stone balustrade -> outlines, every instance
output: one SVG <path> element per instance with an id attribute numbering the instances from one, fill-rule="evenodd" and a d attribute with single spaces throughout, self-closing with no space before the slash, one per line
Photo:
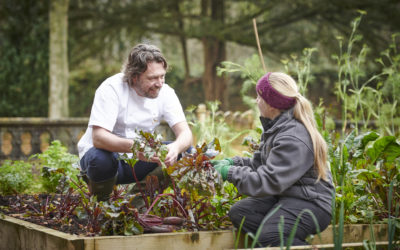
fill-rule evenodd
<path id="1" fill-rule="evenodd" d="M 12 118 L 4 117 L 0 119 L 0 162 L 6 159 L 17 160 L 21 160 L 28 159 L 31 155 L 44 152 L 53 140 L 60 140 L 63 145 L 67 147 L 69 152 L 73 154 L 77 154 L 77 143 L 87 128 L 88 118 L 65 118 L 57 119 L 29 117 L 30 118 Z M 233 112 L 229 111 L 225 112 L 219 111 L 215 114 L 219 117 L 223 117 L 226 122 L 234 127 L 249 128 L 253 127 L 253 112 L 250 110 L 245 112 Z M 155 130 L 162 135 L 165 140 L 173 140 L 174 136 L 172 131 L 165 122 L 163 123 Z M 210 113 L 200 104 L 197 110 L 197 117 L 199 121 L 204 120 Z"/>
<path id="2" fill-rule="evenodd" d="M 87 128 L 88 118 L 64 118 L 60 119 L 38 118 L 0 118 L 0 162 L 6 159 L 17 160 L 27 159 L 33 154 L 40 153 L 47 149 L 51 141 L 56 140 L 60 140 L 63 145 L 67 147 L 70 153 L 77 154 L 77 143 Z M 162 123 L 157 129 L 156 131 L 164 136 L 165 140 L 171 140 L 175 137 L 166 123 Z"/>

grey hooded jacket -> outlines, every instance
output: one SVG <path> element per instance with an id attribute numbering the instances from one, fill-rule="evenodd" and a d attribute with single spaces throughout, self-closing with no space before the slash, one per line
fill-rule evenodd
<path id="1" fill-rule="evenodd" d="M 313 202 L 330 214 L 331 214 L 331 207 L 332 193 L 334 189 L 332 182 L 332 177 L 330 171 L 328 174 L 328 181 L 320 180 L 317 183 L 317 175 L 314 169 L 314 157 L 313 146 L 310 135 L 303 124 L 294 118 L 292 108 L 279 116 L 274 124 L 262 134 L 259 149 L 254 153 L 253 158 L 241 157 L 233 157 L 234 166 L 230 168 L 226 179 L 237 187 L 239 193 L 255 197 L 268 196 L 294 197 Z"/>

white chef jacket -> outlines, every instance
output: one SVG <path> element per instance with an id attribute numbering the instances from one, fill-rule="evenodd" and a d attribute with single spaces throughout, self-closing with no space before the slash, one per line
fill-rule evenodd
<path id="1" fill-rule="evenodd" d="M 178 123 L 186 120 L 181 104 L 175 92 L 171 87 L 164 83 L 157 98 L 148 98 L 137 95 L 136 91 L 123 81 L 123 73 L 119 73 L 108 78 L 100 85 L 96 91 L 87 130 L 78 143 L 78 150 L 80 159 L 93 146 L 92 131 L 92 126 L 98 126 L 108 130 L 120 137 L 127 138 L 133 138 L 137 136 L 134 130 L 141 130 L 149 132 L 153 132 L 163 119 L 171 127 Z"/>

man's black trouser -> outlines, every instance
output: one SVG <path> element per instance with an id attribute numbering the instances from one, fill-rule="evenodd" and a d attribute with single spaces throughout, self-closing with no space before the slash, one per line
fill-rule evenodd
<path id="1" fill-rule="evenodd" d="M 264 247 L 269 246 L 280 246 L 279 224 L 282 215 L 284 219 L 283 234 L 284 244 L 286 247 L 286 240 L 288 239 L 294 224 L 299 214 L 305 209 L 311 210 L 318 222 L 321 233 L 331 222 L 331 215 L 311 201 L 288 197 L 266 196 L 268 197 L 249 197 L 241 200 L 233 205 L 229 213 L 230 218 L 236 228 L 239 228 L 242 218 L 245 217 L 245 220 L 242 229 L 246 234 L 250 232 L 255 235 L 263 219 L 279 205 L 281 207 L 273 214 L 269 218 L 263 226 L 258 242 Z M 305 238 L 311 234 L 316 234 L 316 226 L 312 218 L 308 212 L 302 214 L 292 245 L 306 245 Z"/>
<path id="2" fill-rule="evenodd" d="M 119 154 L 114 152 L 104 150 L 93 147 L 87 151 L 80 161 L 81 168 L 86 174 L 88 178 L 92 181 L 96 182 L 100 182 L 111 179 L 117 174 L 117 179 L 116 184 L 126 184 L 136 182 L 132 171 L 132 167 L 128 163 L 123 160 L 119 160 Z M 147 174 L 154 170 L 158 165 L 157 163 L 138 161 L 134 167 L 135 175 L 139 181 L 145 178 Z"/>

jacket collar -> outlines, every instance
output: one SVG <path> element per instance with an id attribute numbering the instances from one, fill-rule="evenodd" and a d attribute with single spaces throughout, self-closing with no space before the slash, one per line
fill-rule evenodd
<path id="1" fill-rule="evenodd" d="M 260 117 L 260 120 L 264 130 L 263 133 L 269 133 L 267 134 L 273 133 L 283 125 L 294 118 L 293 114 L 294 110 L 294 107 L 283 112 L 277 117 L 273 120 L 264 117 Z"/>

